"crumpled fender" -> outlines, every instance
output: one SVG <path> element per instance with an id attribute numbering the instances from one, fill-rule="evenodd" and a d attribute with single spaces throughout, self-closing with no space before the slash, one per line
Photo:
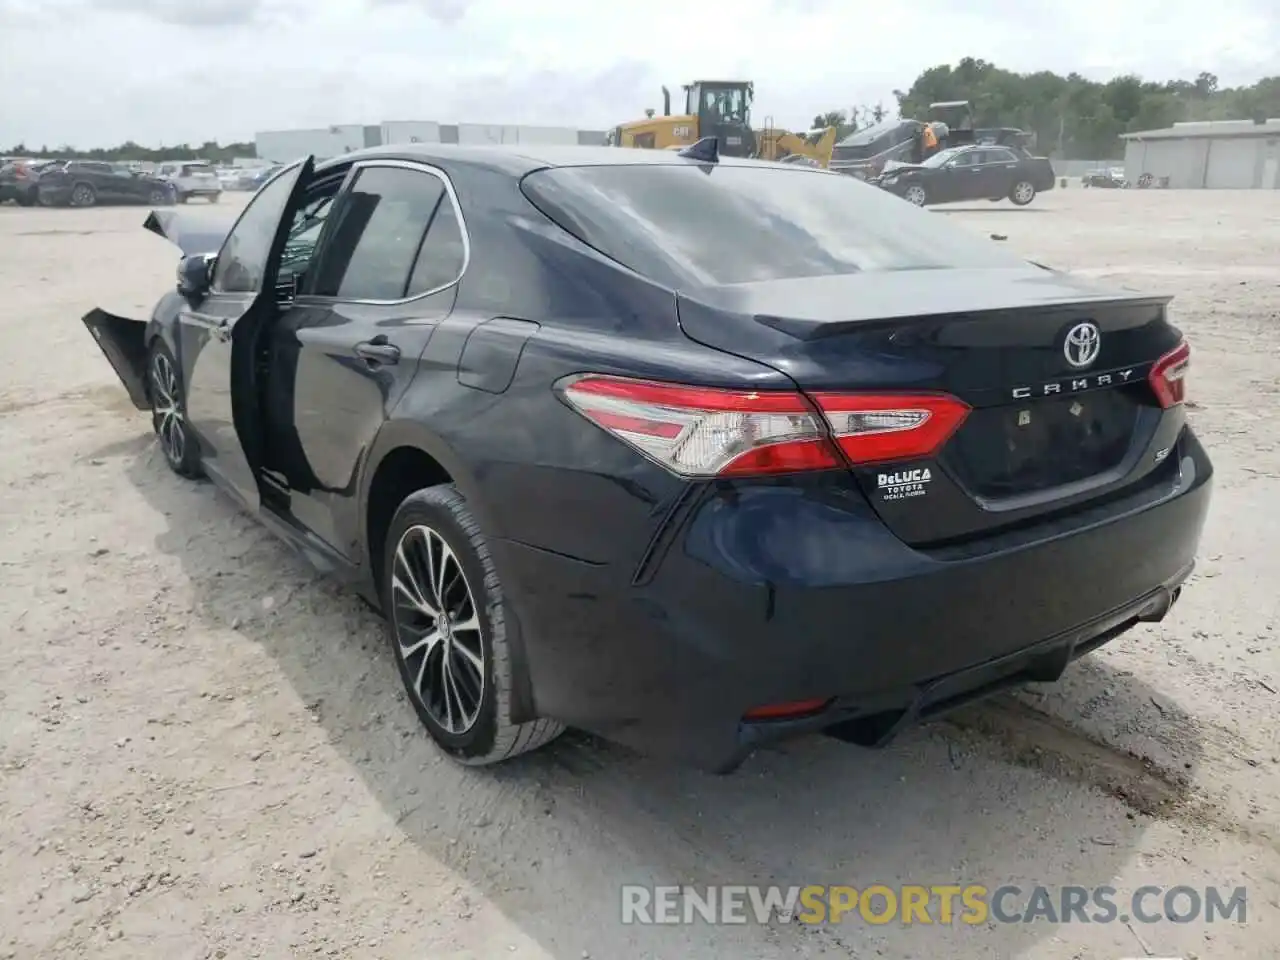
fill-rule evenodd
<path id="1" fill-rule="evenodd" d="M 234 217 L 222 216 L 201 212 L 167 209 L 156 209 L 151 211 L 143 224 L 144 228 L 164 238 L 177 247 L 184 256 L 215 253 L 220 249 L 224 240 L 234 223 Z"/>
<path id="2" fill-rule="evenodd" d="M 144 410 L 151 409 L 146 384 L 147 369 L 146 322 L 112 314 L 95 307 L 81 318 L 83 322 L 117 374 L 135 407 Z"/>
<path id="3" fill-rule="evenodd" d="M 148 345 L 147 340 L 148 321 L 119 316 L 96 307 L 82 317 L 82 321 L 117 374 L 135 407 L 147 411 L 150 407 L 147 386 Z M 172 243 L 186 256 L 218 252 L 234 221 L 234 216 L 222 216 L 164 209 L 151 210 L 142 227 Z"/>

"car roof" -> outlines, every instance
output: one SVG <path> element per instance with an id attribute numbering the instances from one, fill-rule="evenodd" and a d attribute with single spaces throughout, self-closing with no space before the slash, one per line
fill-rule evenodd
<path id="1" fill-rule="evenodd" d="M 684 165 L 698 162 L 680 156 L 678 151 L 604 146 L 515 144 L 509 145 L 400 144 L 369 148 L 317 163 L 318 171 L 364 160 L 387 159 L 474 166 L 500 170 L 516 176 L 551 167 L 654 165 Z M 778 168 L 777 162 L 723 156 L 719 161 L 722 165 Z"/>

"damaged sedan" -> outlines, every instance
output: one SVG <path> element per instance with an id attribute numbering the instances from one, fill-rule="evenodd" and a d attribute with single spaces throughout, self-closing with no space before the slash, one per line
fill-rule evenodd
<path id="1" fill-rule="evenodd" d="M 496 762 L 547 743 L 568 725 L 713 770 L 730 771 L 761 743 L 816 730 L 862 745 L 884 745 L 907 726 L 1018 683 L 1056 680 L 1071 661 L 1169 612 L 1192 568 L 1210 497 L 1212 466 L 1186 419 L 1189 347 L 1170 319 L 1170 297 L 1103 288 L 1024 261 L 870 185 L 819 170 L 719 156 L 711 138 L 679 152 L 580 147 L 389 146 L 285 167 L 266 182 L 230 228 L 188 209 L 153 211 L 145 225 L 181 248 L 176 283 L 145 321 L 94 310 L 83 319 L 138 408 L 148 412 L 169 467 L 185 478 L 206 477 L 320 567 L 380 608 L 409 701 L 440 748 L 464 763 Z"/>

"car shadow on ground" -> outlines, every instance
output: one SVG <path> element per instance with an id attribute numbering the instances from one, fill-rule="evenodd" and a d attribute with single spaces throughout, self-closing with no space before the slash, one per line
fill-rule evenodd
<path id="1" fill-rule="evenodd" d="M 1031 206 L 1020 207 L 1007 203 L 989 203 L 984 206 L 936 205 L 930 208 L 937 212 L 970 214 L 977 213 L 994 213 L 1039 214 L 1057 212 L 1050 208 Z"/>
<path id="2" fill-rule="evenodd" d="M 169 473 L 159 452 L 126 442 L 94 456 L 122 455 L 130 482 L 169 523 L 154 545 L 180 562 L 195 594 L 195 615 L 219 630 L 234 630 L 263 649 L 324 730 L 327 740 L 367 787 L 405 839 L 468 881 L 553 957 L 622 957 L 649 955 L 788 957 L 824 953 L 918 955 L 923 948 L 952 955 L 1012 957 L 1037 941 L 1070 931 L 1043 924 L 984 924 L 981 944 L 963 926 L 870 926 L 855 917 L 838 926 L 636 928 L 608 919 L 621 916 L 619 885 L 744 883 L 888 885 L 917 884 L 1108 884 L 1124 869 L 1152 820 L 1178 806 L 1202 754 L 1195 722 L 1161 694 L 1161 712 L 1178 737 L 1179 770 L 1172 771 L 1087 736 L 1068 719 L 1036 710 L 1037 693 L 1002 696 L 905 735 L 888 749 L 871 753 L 817 735 L 759 752 L 732 776 L 719 777 L 675 767 L 573 732 L 542 751 L 496 768 L 470 769 L 445 761 L 422 731 L 405 697 L 377 615 L 310 567 L 207 484 L 187 484 Z M 1141 712 L 1157 693 L 1095 655 L 1071 667 L 1065 712 L 1090 713 L 1105 692 L 1113 710 Z M 584 928 L 607 943 L 583 942 L 576 919 L 600 918 Z"/>

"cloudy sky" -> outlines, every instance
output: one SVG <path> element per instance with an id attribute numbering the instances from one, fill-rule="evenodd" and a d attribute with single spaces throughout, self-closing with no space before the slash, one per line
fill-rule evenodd
<path id="1" fill-rule="evenodd" d="M 757 83 L 756 117 L 794 128 L 806 126 L 815 113 L 856 103 L 892 102 L 891 89 L 907 86 L 924 67 L 973 54 L 1017 70 L 1047 69 L 1104 77 L 1130 71 L 1161 79 L 1212 70 L 1228 85 L 1280 71 L 1280 0 L 894 0 L 437 0 L 0 0 L 0 149 L 22 140 L 32 144 L 112 145 L 128 138 L 147 143 L 250 139 L 255 130 L 406 119 L 563 125 L 602 129 L 660 105 L 660 84 L 677 88 L 695 75 L 751 78 Z"/>

